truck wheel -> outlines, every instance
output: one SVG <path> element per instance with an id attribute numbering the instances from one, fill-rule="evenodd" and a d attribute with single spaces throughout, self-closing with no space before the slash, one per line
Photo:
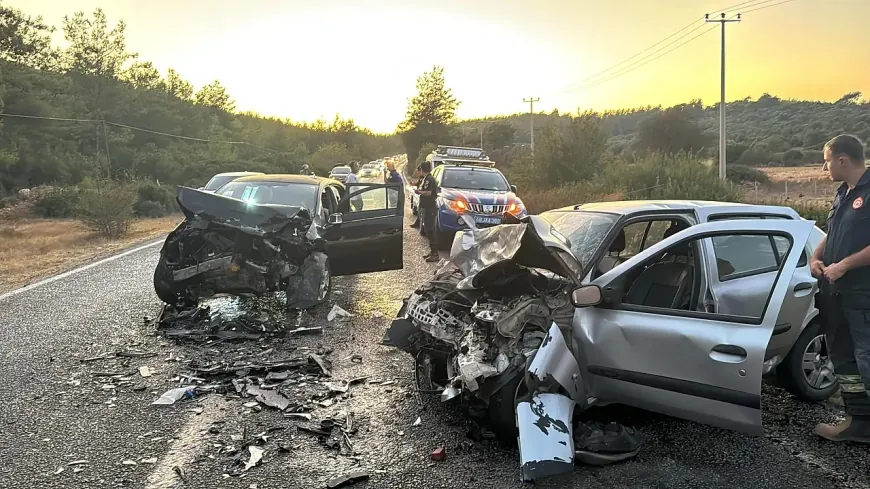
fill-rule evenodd
<path id="1" fill-rule="evenodd" d="M 802 332 L 786 357 L 777 368 L 777 374 L 786 390 L 802 401 L 817 402 L 826 400 L 836 393 L 839 387 L 827 349 L 825 337 L 820 331 L 820 325 L 813 320 Z"/>

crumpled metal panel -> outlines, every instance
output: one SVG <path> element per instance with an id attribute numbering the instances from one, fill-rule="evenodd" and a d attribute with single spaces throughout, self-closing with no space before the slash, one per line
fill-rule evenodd
<path id="1" fill-rule="evenodd" d="M 529 368 L 530 372 L 539 385 L 554 379 L 568 393 L 573 400 L 585 407 L 586 401 L 585 384 L 577 361 L 558 325 L 554 322 L 551 326 L 547 335 L 536 354 Z"/>
<path id="2" fill-rule="evenodd" d="M 465 277 L 470 277 L 486 267 L 503 260 L 512 258 L 520 248 L 523 235 L 528 227 L 525 223 L 515 225 L 502 225 L 489 228 L 467 230 L 462 232 L 460 238 L 455 239 L 451 251 L 451 260 L 456 267 L 460 269 Z"/>
<path id="3" fill-rule="evenodd" d="M 289 277 L 289 283 L 287 293 L 287 307 L 293 309 L 304 309 L 312 307 L 319 303 L 319 297 L 324 279 L 326 266 L 328 266 L 326 253 L 318 252 L 312 252 L 305 260 L 302 265 L 298 274 Z"/>
<path id="4" fill-rule="evenodd" d="M 517 424 L 519 431 L 519 447 L 522 477 L 525 482 L 573 471 L 575 451 L 572 426 L 575 401 L 561 394 L 545 393 L 536 393 L 528 400 L 519 402 L 517 406 Z"/>

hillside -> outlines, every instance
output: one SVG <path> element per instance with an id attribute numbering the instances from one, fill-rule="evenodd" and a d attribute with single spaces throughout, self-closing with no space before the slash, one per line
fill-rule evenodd
<path id="1" fill-rule="evenodd" d="M 726 107 L 729 148 L 729 161 L 750 147 L 765 154 L 758 163 L 805 163 L 817 160 L 822 144 L 835 134 L 846 132 L 855 134 L 865 140 L 870 140 L 870 101 L 860 101 L 861 93 L 850 93 L 836 102 L 785 100 L 766 94 L 756 100 L 747 99 L 728 103 Z M 610 138 L 610 146 L 617 152 L 632 148 L 645 121 L 658 117 L 669 111 L 678 111 L 701 131 L 707 154 L 713 155 L 718 144 L 719 105 L 705 106 L 698 100 L 670 108 L 648 107 L 628 110 L 610 111 L 598 114 L 602 119 L 602 126 Z M 508 123 L 514 130 L 513 143 L 529 142 L 529 114 L 516 114 L 508 116 L 462 121 L 456 129 L 465 136 L 465 143 L 479 143 L 479 126 L 484 125 L 484 145 L 493 125 L 490 121 Z M 550 125 L 565 126 L 571 120 L 566 114 L 535 114 L 536 133 Z M 792 149 L 802 150 L 808 157 L 782 161 L 782 155 Z M 505 134 L 503 129 L 497 133 Z M 732 148 L 736 153 L 730 155 Z"/>
<path id="2" fill-rule="evenodd" d="M 162 183 L 201 185 L 216 172 L 246 170 L 273 172 L 294 172 L 306 162 L 321 172 L 352 159 L 372 159 L 399 152 L 402 146 L 395 136 L 376 135 L 336 116 L 335 121 L 306 124 L 262 117 L 251 113 L 236 113 L 234 101 L 218 81 L 196 90 L 173 69 L 164 74 L 126 49 L 123 21 L 111 29 L 101 9 L 89 17 L 80 12 L 64 20 L 63 33 L 70 45 L 62 51 L 50 45 L 51 27 L 34 18 L 0 4 L 0 194 L 48 183 L 72 185 L 98 177 L 132 180 L 158 180 Z"/>

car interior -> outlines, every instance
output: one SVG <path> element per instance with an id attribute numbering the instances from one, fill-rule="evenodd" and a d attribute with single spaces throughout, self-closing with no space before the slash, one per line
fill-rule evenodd
<path id="1" fill-rule="evenodd" d="M 699 293 L 695 284 L 700 284 L 700 263 L 698 263 L 697 242 L 689 241 L 674 246 L 632 271 L 624 277 L 620 286 L 624 293 L 621 303 L 661 308 L 692 310 L 697 308 Z M 598 275 L 605 273 L 657 242 L 668 238 L 690 226 L 684 220 L 670 220 L 668 221 L 646 221 L 641 223 L 632 223 L 619 231 L 609 246 L 607 255 L 602 258 L 598 268 Z M 640 244 L 635 243 L 629 247 L 625 229 L 639 224 L 644 228 Z M 668 226 L 660 236 L 651 235 L 655 223 L 660 229 L 666 222 Z M 626 254 L 626 249 L 632 247 L 636 249 Z"/>

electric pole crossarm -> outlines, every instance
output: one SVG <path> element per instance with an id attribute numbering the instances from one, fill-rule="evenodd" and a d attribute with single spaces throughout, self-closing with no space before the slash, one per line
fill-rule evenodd
<path id="1" fill-rule="evenodd" d="M 705 22 L 710 23 L 715 22 L 721 24 L 721 74 L 720 87 L 721 91 L 720 96 L 720 119 L 719 142 L 719 177 L 724 180 L 726 176 L 726 121 L 725 60 L 725 24 L 732 22 L 740 22 L 740 14 L 737 14 L 735 18 L 726 19 L 726 15 L 723 11 L 718 19 L 716 18 L 711 19 L 708 13 L 705 16 Z"/>

